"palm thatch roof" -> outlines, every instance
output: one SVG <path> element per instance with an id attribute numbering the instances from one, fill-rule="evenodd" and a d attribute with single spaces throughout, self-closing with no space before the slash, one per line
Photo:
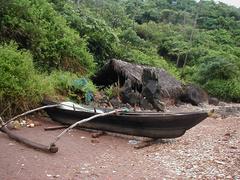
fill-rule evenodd
<path id="1" fill-rule="evenodd" d="M 96 75 L 93 79 L 93 81 L 96 85 L 101 86 L 108 86 L 113 84 L 114 83 L 119 82 L 121 86 L 124 84 L 125 80 L 130 79 L 132 84 L 132 87 L 140 92 L 141 92 L 142 84 L 142 78 L 143 70 L 147 68 L 149 69 L 156 74 L 159 83 L 161 87 L 163 97 L 175 97 L 179 96 L 182 92 L 182 83 L 176 79 L 163 69 L 161 68 L 152 67 L 130 63 L 121 60 L 113 59 L 103 66 L 103 67 Z"/>

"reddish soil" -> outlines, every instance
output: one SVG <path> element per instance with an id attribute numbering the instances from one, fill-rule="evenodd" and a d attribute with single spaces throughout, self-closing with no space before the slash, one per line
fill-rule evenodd
<path id="1" fill-rule="evenodd" d="M 128 139 L 107 135 L 94 139 L 91 137 L 91 133 L 76 129 L 63 136 L 61 140 L 57 143 L 60 151 L 55 154 L 49 154 L 31 149 L 10 139 L 4 134 L 0 132 L 0 145 L 1 149 L 0 158 L 0 177 L 2 180 L 21 179 L 87 179 L 135 179 L 190 179 L 240 179 L 240 118 L 217 119 L 209 118 L 204 121 L 187 132 L 181 138 L 170 140 L 166 140 L 145 148 L 137 150 L 129 142 L 132 138 Z M 57 123 L 51 122 L 43 118 L 39 118 L 42 125 L 34 128 L 23 128 L 15 131 L 24 136 L 45 144 L 51 142 L 62 130 L 50 131 L 47 132 L 42 129 L 47 126 L 57 125 Z"/>

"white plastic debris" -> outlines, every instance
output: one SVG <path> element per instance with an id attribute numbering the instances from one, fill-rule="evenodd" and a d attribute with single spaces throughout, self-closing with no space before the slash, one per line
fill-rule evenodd
<path id="1" fill-rule="evenodd" d="M 72 102 L 68 101 L 67 101 L 65 102 L 59 103 L 61 104 L 60 108 L 62 109 L 69 110 L 80 111 L 91 112 L 95 112 L 96 110 L 96 113 L 103 113 L 105 112 L 99 109 L 88 108 Z"/>
<path id="2" fill-rule="evenodd" d="M 129 144 L 135 145 L 139 143 L 139 141 L 135 140 L 129 140 L 128 143 Z"/>

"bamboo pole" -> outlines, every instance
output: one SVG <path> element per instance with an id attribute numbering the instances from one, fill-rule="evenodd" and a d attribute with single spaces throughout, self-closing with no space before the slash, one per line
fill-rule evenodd
<path id="1" fill-rule="evenodd" d="M 11 122 L 23 116 L 25 116 L 34 112 L 44 109 L 56 107 L 61 106 L 59 104 L 56 104 L 52 105 L 48 105 L 36 108 L 23 113 L 16 116 L 12 118 L 6 122 L 1 125 L 4 126 L 5 126 Z"/>
<path id="2" fill-rule="evenodd" d="M 38 143 L 34 142 L 19 135 L 9 130 L 6 126 L 3 125 L 0 127 L 0 131 L 4 132 L 5 133 L 9 136 L 9 138 L 13 139 L 28 146 L 33 148 L 36 149 L 46 152 L 50 153 L 54 153 L 58 152 L 58 147 L 54 144 L 51 143 L 50 145 L 45 145 Z M 4 123 L 1 117 L 0 116 L 0 121 L 2 125 L 3 123 Z"/>
<path id="3" fill-rule="evenodd" d="M 8 124 L 13 121 L 23 116 L 25 116 L 32 113 L 43 109 L 57 107 L 59 106 L 59 104 L 55 104 L 53 105 L 48 105 L 36 108 L 23 113 L 16 116 L 12 118 L 6 122 L 3 121 L 1 117 L 0 118 L 0 131 L 1 131 L 7 134 L 9 138 L 13 139 L 17 141 L 35 149 L 36 149 L 51 153 L 55 153 L 58 152 L 58 148 L 55 144 L 45 145 L 38 143 L 34 142 L 19 135 L 11 131 L 7 128 L 7 124 Z"/>
<path id="4" fill-rule="evenodd" d="M 97 114 L 88 118 L 81 120 L 73 124 L 67 128 L 56 137 L 54 142 L 51 144 L 54 144 L 65 134 L 72 129 L 78 125 L 92 120 L 99 117 L 110 115 L 115 113 L 120 112 L 126 111 L 126 109 L 118 109 L 105 113 Z"/>
<path id="5" fill-rule="evenodd" d="M 1 117 L 0 118 L 0 131 L 4 132 L 5 133 L 11 138 L 28 146 L 33 148 L 41 150 L 47 152 L 54 153 L 58 152 L 58 148 L 55 144 L 63 135 L 76 126 L 83 123 L 99 117 L 110 115 L 115 113 L 120 112 L 126 111 L 126 109 L 118 109 L 105 113 L 97 114 L 93 116 L 79 121 L 67 128 L 55 138 L 54 142 L 49 145 L 45 145 L 38 143 L 34 142 L 19 135 L 14 133 L 8 129 L 6 125 L 11 122 L 17 119 L 18 118 L 29 114 L 43 109 L 50 108 L 58 107 L 62 104 L 55 104 L 53 105 L 48 105 L 37 108 L 34 109 L 18 115 L 12 118 L 5 123 L 3 121 Z"/>

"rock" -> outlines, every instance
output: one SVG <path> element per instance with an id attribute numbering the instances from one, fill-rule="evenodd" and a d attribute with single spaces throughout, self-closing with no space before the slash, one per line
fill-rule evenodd
<path id="1" fill-rule="evenodd" d="M 90 136 L 93 138 L 99 138 L 101 136 L 105 135 L 105 132 L 104 131 L 100 131 L 96 133 L 94 133 Z"/>
<path id="2" fill-rule="evenodd" d="M 53 175 L 53 178 L 59 178 L 61 176 L 57 174 L 58 175 Z"/>
<path id="3" fill-rule="evenodd" d="M 121 106 L 121 102 L 117 97 L 116 99 L 115 97 L 110 100 L 111 105 L 115 108 L 117 108 Z"/>
<path id="4" fill-rule="evenodd" d="M 121 99 L 123 103 L 127 103 L 133 106 L 135 105 L 139 105 L 140 103 L 141 98 L 141 94 L 138 92 L 133 90 L 131 85 L 131 81 L 129 80 L 130 79 L 126 80 L 123 86 L 120 91 L 120 93 Z"/>
<path id="5" fill-rule="evenodd" d="M 193 105 L 198 106 L 199 104 L 208 102 L 208 96 L 206 92 L 201 88 L 195 85 L 190 84 L 186 86 L 184 92 L 181 96 L 181 98 L 180 96 L 181 101 L 188 103 L 191 103 Z"/>
<path id="6" fill-rule="evenodd" d="M 129 109 L 133 109 L 132 108 L 131 104 L 130 106 L 128 102 L 124 101 L 125 103 L 122 102 L 119 97 L 113 97 L 110 101 L 109 103 L 109 107 L 112 108 L 118 108 L 125 107 Z"/>
<path id="7" fill-rule="evenodd" d="M 158 99 L 154 100 L 154 101 L 153 105 L 156 110 L 159 111 L 165 111 L 165 104 L 159 100 Z"/>
<path id="8" fill-rule="evenodd" d="M 193 166 L 192 164 L 188 164 L 186 167 L 186 169 L 190 169 L 194 167 Z"/>
<path id="9" fill-rule="evenodd" d="M 145 97 L 141 99 L 140 104 L 141 107 L 146 110 L 153 110 L 153 108 L 152 103 L 151 105 Z"/>
<path id="10" fill-rule="evenodd" d="M 217 106 L 219 105 L 219 100 L 217 98 L 213 97 L 209 97 L 208 100 L 209 104 Z"/>
<path id="11" fill-rule="evenodd" d="M 227 133 L 223 135 L 226 136 L 230 137 L 232 135 L 230 133 Z"/>
<path id="12" fill-rule="evenodd" d="M 100 142 L 96 139 L 91 139 L 91 143 L 95 143 L 93 144 L 98 143 Z"/>
<path id="13" fill-rule="evenodd" d="M 128 95 L 128 99 L 129 97 L 128 102 L 128 103 L 133 106 L 135 105 L 139 105 L 140 103 L 140 99 L 141 95 L 137 92 L 130 92 Z"/>
<path id="14" fill-rule="evenodd" d="M 219 106 L 226 106 L 226 103 L 224 102 L 219 102 Z"/>
<path id="15" fill-rule="evenodd" d="M 164 105 L 161 101 L 161 88 L 158 82 L 158 80 L 157 76 L 153 70 L 151 69 L 145 68 L 144 70 L 143 68 L 142 81 L 143 85 L 142 90 L 142 95 L 153 107 L 155 109 L 158 111 L 164 111 Z"/>
<path id="16" fill-rule="evenodd" d="M 171 98 L 176 99 L 182 92 L 182 83 L 163 69 L 154 67 L 133 64 L 123 61 L 115 59 L 112 59 L 100 69 L 100 71 L 96 73 L 96 76 L 92 79 L 94 83 L 95 84 L 99 86 L 105 86 L 105 87 L 113 84 L 119 82 L 119 85 L 122 86 L 128 78 L 131 82 L 131 85 L 134 90 L 136 90 L 141 93 L 143 85 L 143 81 L 145 81 L 145 77 L 149 80 L 148 76 L 144 75 L 143 76 L 144 70 L 145 69 L 147 69 L 152 72 L 150 74 L 150 78 L 154 72 L 155 76 L 154 80 L 158 80 L 159 85 L 160 84 L 162 92 L 161 93 L 162 97 Z"/>
<path id="17" fill-rule="evenodd" d="M 237 149 L 239 148 L 235 146 L 231 146 L 229 148 L 233 149 Z"/>

